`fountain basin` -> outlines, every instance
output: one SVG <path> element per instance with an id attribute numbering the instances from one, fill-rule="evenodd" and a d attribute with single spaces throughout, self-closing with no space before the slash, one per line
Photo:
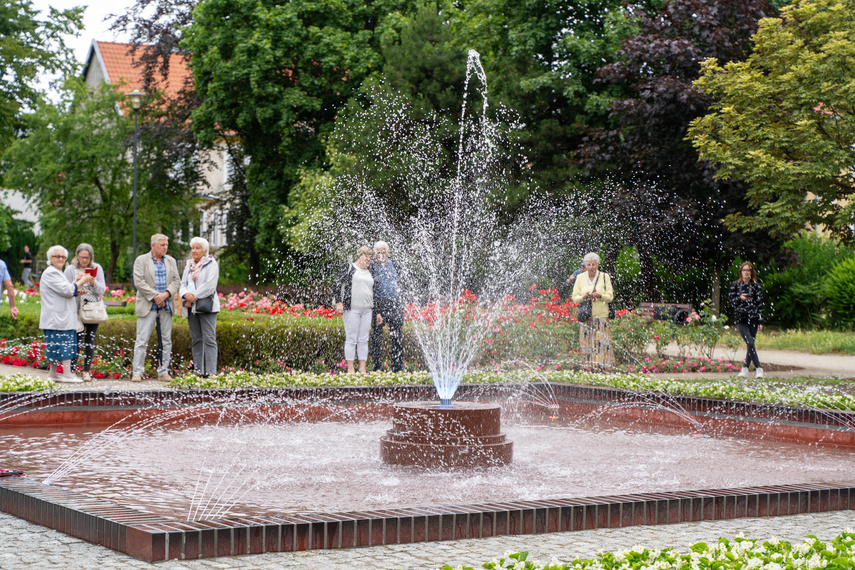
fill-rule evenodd
<path id="1" fill-rule="evenodd" d="M 495 404 L 470 402 L 458 402 L 451 406 L 430 402 L 396 404 L 394 412 L 393 426 L 381 440 L 381 458 L 386 464 L 432 468 L 458 468 L 491 467 L 506 465 L 512 461 L 513 445 L 501 432 L 501 407 Z"/>
<path id="2" fill-rule="evenodd" d="M 746 439 L 752 452 L 738 457 L 739 473 L 744 472 L 744 462 L 756 455 L 756 440 L 807 443 L 804 457 L 816 458 L 815 450 L 830 448 L 841 452 L 825 476 L 809 478 L 799 464 L 770 469 L 780 452 L 773 446 L 760 466 L 762 473 L 775 475 L 774 480 L 761 479 L 731 483 L 709 481 L 693 486 L 678 486 L 664 479 L 656 489 L 643 489 L 634 483 L 625 489 L 593 489 L 586 484 L 577 495 L 556 487 L 530 497 L 496 497 L 494 484 L 473 484 L 492 494 L 480 498 L 448 502 L 424 490 L 425 471 L 386 465 L 392 477 L 415 477 L 416 502 L 357 506 L 251 512 L 218 518 L 172 516 L 138 509 L 119 501 L 40 482 L 31 477 L 0 477 L 0 510 L 148 561 L 389 544 L 653 524 L 795 514 L 855 508 L 855 485 L 849 469 L 855 448 L 854 413 L 649 394 L 640 401 L 637 394 L 623 390 L 553 384 L 560 418 L 576 418 L 587 415 L 605 420 L 608 424 L 678 426 L 685 440 L 694 431 L 683 418 L 662 409 L 661 404 L 671 403 L 701 422 L 714 439 L 688 439 L 703 445 L 729 434 Z M 392 417 L 392 401 L 428 399 L 433 395 L 433 387 L 355 387 L 314 389 L 169 391 L 112 393 L 96 392 L 68 392 L 40 395 L 0 394 L 0 424 L 34 427 L 39 424 L 54 433 L 58 427 L 109 425 L 122 413 L 133 423 L 133 417 L 175 413 L 186 419 L 239 423 L 268 409 L 277 417 L 301 420 L 330 417 L 336 405 L 359 410 L 359 418 L 341 416 L 344 424 L 367 418 L 386 422 Z M 532 404 L 518 386 L 466 386 L 460 391 L 469 399 L 501 398 L 505 419 L 548 411 Z M 517 427 L 507 427 L 517 446 L 513 465 L 492 470 L 502 475 L 527 463 L 551 465 L 541 449 L 532 454 Z M 606 463 L 594 474 L 599 482 L 625 464 L 638 465 L 625 457 L 614 457 L 616 451 L 632 449 L 612 442 L 593 446 Z M 337 448 L 337 454 L 359 447 L 320 433 L 320 439 Z M 168 487 L 175 487 L 174 472 L 179 454 L 167 447 L 169 455 Z M 375 454 L 385 426 L 364 442 L 369 454 Z M 721 466 L 704 452 L 698 459 L 704 473 Z M 572 454 L 570 467 L 591 471 L 591 462 Z M 664 446 L 660 463 L 675 464 L 672 445 Z M 351 467 L 340 468 L 346 475 L 345 488 L 353 487 Z M 157 449 L 146 437 L 142 450 L 147 457 Z M 544 427 L 539 427 L 532 444 L 543 443 Z M 483 481 L 487 470 L 472 470 L 476 481 Z M 279 454 L 282 441 L 266 436 Z M 551 477 L 528 477 L 526 481 L 551 482 Z M 321 449 L 319 444 L 302 444 L 301 448 Z M 146 498 L 151 496 L 151 481 L 147 479 Z M 369 484 L 376 490 L 377 478 L 372 475 Z M 561 458 L 569 454 L 561 447 Z M 313 506 L 319 497 L 311 495 Z"/>

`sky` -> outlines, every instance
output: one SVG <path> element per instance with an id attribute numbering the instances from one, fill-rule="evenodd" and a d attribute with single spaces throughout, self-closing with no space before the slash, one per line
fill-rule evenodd
<path id="1" fill-rule="evenodd" d="M 32 0 L 33 7 L 46 15 L 49 11 L 50 6 L 60 10 L 64 10 L 83 5 L 87 6 L 83 19 L 84 27 L 78 36 L 66 36 L 66 44 L 74 51 L 76 58 L 81 65 L 85 62 L 93 38 L 102 41 L 127 41 L 128 37 L 116 36 L 109 30 L 112 20 L 105 22 L 104 18 L 111 14 L 120 14 L 125 12 L 127 8 L 134 4 L 134 0 L 72 0 Z"/>

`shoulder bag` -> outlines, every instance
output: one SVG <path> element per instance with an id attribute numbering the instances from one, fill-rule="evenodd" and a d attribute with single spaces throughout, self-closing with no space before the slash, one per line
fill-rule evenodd
<path id="1" fill-rule="evenodd" d="M 585 300 L 580 303 L 578 307 L 577 318 L 578 322 L 582 323 L 586 322 L 590 320 L 592 316 L 592 300 Z M 595 284 L 595 291 L 596 289 L 596 284 L 599 280 L 599 275 Z M 580 278 L 585 274 L 583 273 L 576 279 Z"/>
<path id="2" fill-rule="evenodd" d="M 87 301 L 83 300 L 80 308 L 79 315 L 80 321 L 84 324 L 100 324 L 108 320 L 108 315 L 104 304 L 102 300 L 96 301 Z"/>
<path id="3" fill-rule="evenodd" d="M 213 312 L 213 295 L 207 297 L 201 298 L 197 298 L 195 302 L 195 314 L 208 314 Z"/>

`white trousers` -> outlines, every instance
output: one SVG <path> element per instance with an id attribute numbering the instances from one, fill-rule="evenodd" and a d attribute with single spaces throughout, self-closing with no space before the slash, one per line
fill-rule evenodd
<path id="1" fill-rule="evenodd" d="M 138 317 L 136 327 L 136 340 L 134 349 L 133 368 L 133 373 L 143 375 L 147 350 L 150 338 L 155 325 L 155 320 L 159 318 L 160 322 L 162 338 L 162 361 L 157 370 L 157 375 L 161 376 L 168 373 L 171 356 L 172 342 L 171 337 L 173 313 L 165 310 L 152 310 L 144 317 Z"/>
<path id="2" fill-rule="evenodd" d="M 363 361 L 368 359 L 368 343 L 371 326 L 371 320 L 373 309 L 368 308 L 366 309 L 353 309 L 344 311 L 343 316 L 346 337 L 345 344 L 345 361 L 351 361 L 355 360 L 358 354 L 358 360 Z"/>

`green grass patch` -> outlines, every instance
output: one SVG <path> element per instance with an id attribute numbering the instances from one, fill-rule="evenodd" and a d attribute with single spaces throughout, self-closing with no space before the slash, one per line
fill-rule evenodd
<path id="1" fill-rule="evenodd" d="M 789 330 L 768 332 L 764 329 L 756 338 L 756 345 L 758 349 L 770 349 L 806 352 L 814 354 L 834 354 L 855 355 L 855 333 L 825 330 Z"/>

